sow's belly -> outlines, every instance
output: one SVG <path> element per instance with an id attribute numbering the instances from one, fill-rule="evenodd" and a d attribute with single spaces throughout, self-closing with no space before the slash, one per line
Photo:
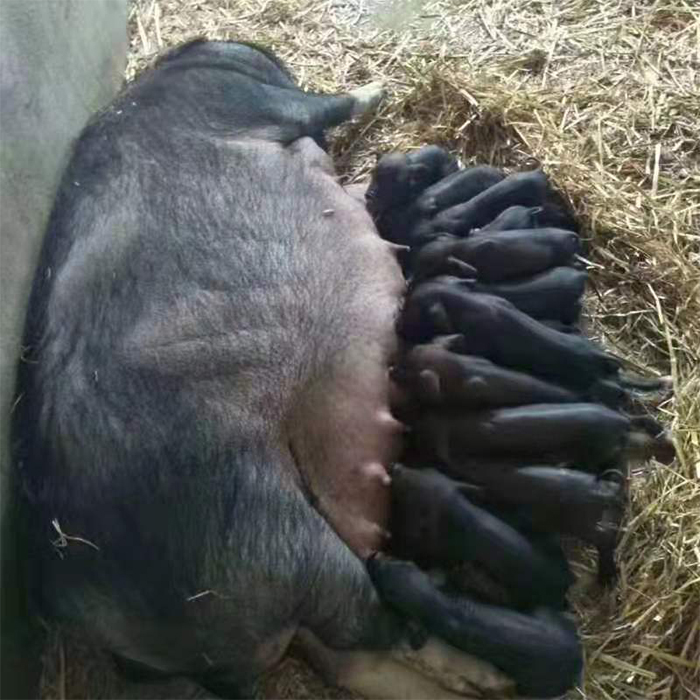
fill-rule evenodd
<path id="1" fill-rule="evenodd" d="M 384 547 L 390 507 L 388 466 L 399 456 L 403 426 L 390 414 L 388 368 L 397 349 L 395 323 L 405 286 L 404 280 L 391 245 L 381 239 L 363 205 L 339 187 L 332 175 L 330 160 L 310 139 L 302 139 L 294 145 L 306 162 L 315 163 L 326 226 L 321 234 L 336 263 L 318 270 L 321 285 L 327 288 L 328 294 L 315 295 L 321 338 L 309 340 L 324 347 L 324 352 L 313 351 L 313 371 L 293 398 L 287 419 L 290 450 L 317 508 L 351 549 L 362 557 Z"/>
<path id="2" fill-rule="evenodd" d="M 398 457 L 402 427 L 389 413 L 389 365 L 396 350 L 395 320 L 406 285 L 391 245 L 380 238 L 363 204 L 349 195 L 336 181 L 329 157 L 308 137 L 285 147 L 265 141 L 229 144 L 231 165 L 212 187 L 228 214 L 223 228 L 216 226 L 211 244 L 180 262 L 186 267 L 185 281 L 196 290 L 181 298 L 158 294 L 130 337 L 130 347 L 138 349 L 139 363 L 160 374 L 167 371 L 180 379 L 185 372 L 192 396 L 208 415 L 208 424 L 225 444 L 235 443 L 252 431 L 282 453 L 280 463 L 293 464 L 295 481 L 338 534 L 358 555 L 365 556 L 383 546 L 383 535 L 389 519 L 389 464 Z M 202 209 L 202 202 L 191 202 L 190 210 Z"/>

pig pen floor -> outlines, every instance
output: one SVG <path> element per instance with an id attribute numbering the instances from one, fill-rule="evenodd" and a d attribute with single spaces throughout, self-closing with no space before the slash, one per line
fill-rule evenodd
<path id="1" fill-rule="evenodd" d="M 635 474 L 632 505 L 619 551 L 621 577 L 617 590 L 605 593 L 586 583 L 595 563 L 590 551 L 578 553 L 574 565 L 583 582 L 575 595 L 586 653 L 587 671 L 583 685 L 569 696 L 591 700 L 698 700 L 700 689 L 700 263 L 700 5 L 691 0 L 359 0 L 132 0 L 130 19 L 131 52 L 126 77 L 131 80 L 161 50 L 190 37 L 243 38 L 269 45 L 287 61 L 305 88 L 338 92 L 382 77 L 387 83 L 389 96 L 376 116 L 338 130 L 333 148 L 337 166 L 350 183 L 368 175 L 377 154 L 438 142 L 469 162 L 489 163 L 512 170 L 542 165 L 579 214 L 587 240 L 592 284 L 587 311 L 595 336 L 637 368 L 673 376 L 676 396 L 661 407 L 663 420 L 675 431 L 679 459 L 671 467 L 649 464 Z M 118 679 L 106 657 L 54 630 L 45 649 L 42 698 L 188 698 L 208 696 L 183 682 L 137 686 Z M 341 698 L 350 694 L 326 686 L 301 662 L 290 659 L 261 685 L 261 698 Z"/>

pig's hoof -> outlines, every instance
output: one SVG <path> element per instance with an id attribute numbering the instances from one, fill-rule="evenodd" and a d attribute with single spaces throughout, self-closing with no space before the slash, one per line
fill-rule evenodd
<path id="1" fill-rule="evenodd" d="M 383 82 L 378 81 L 373 82 L 351 91 L 350 95 L 354 98 L 355 102 L 352 114 L 353 117 L 359 116 L 374 110 L 378 105 L 384 96 L 385 92 L 385 86 Z"/>

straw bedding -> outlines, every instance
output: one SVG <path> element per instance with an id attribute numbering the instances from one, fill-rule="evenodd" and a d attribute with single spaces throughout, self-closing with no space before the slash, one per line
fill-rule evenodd
<path id="1" fill-rule="evenodd" d="M 700 7 L 695 0 L 406 0 L 133 0 L 130 13 L 131 52 L 126 75 L 131 80 L 160 50 L 191 37 L 242 38 L 267 44 L 287 61 L 306 89 L 340 91 L 382 78 L 390 93 L 377 115 L 336 130 L 333 153 L 338 167 L 349 183 L 367 176 L 378 154 L 437 142 L 459 155 L 465 163 L 490 163 L 510 170 L 544 166 L 556 187 L 576 210 L 583 227 L 592 282 L 586 309 L 592 334 L 637 369 L 672 376 L 676 395 L 660 406 L 662 420 L 674 431 L 679 457 L 671 467 L 650 464 L 635 470 L 630 511 L 619 551 L 620 581 L 614 592 L 600 592 L 592 581 L 595 562 L 592 552 L 577 553 L 574 566 L 582 581 L 574 593 L 586 650 L 587 672 L 583 685 L 570 698 L 676 700 L 700 698 L 700 244 Z M 159 697 L 193 697 L 193 687 L 135 688 L 114 678 L 105 659 L 55 631 L 46 652 L 43 697 Z M 264 697 L 345 698 L 348 694 L 326 686 L 298 660 L 290 659 L 261 686 Z"/>

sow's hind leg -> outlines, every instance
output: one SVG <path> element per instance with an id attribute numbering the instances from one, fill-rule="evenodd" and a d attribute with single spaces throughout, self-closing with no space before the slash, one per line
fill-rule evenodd
<path id="1" fill-rule="evenodd" d="M 373 82 L 343 94 L 322 95 L 303 91 L 297 85 L 291 72 L 277 56 L 266 48 L 250 42 L 208 41 L 195 40 L 172 50 L 159 60 L 160 71 L 169 71 L 173 76 L 167 89 L 182 93 L 181 69 L 198 71 L 199 99 L 206 101 L 214 112 L 223 116 L 224 124 L 251 137 L 288 144 L 306 136 L 311 137 L 324 148 L 324 131 L 375 109 L 382 98 L 384 91 L 382 82 Z M 191 99 L 194 93 L 190 90 L 186 96 Z M 212 67 L 222 69 L 211 71 Z"/>
<path id="2" fill-rule="evenodd" d="M 272 101 L 273 108 L 280 113 L 275 116 L 276 128 L 280 133 L 276 135 L 283 143 L 287 144 L 306 136 L 312 137 L 322 148 L 326 148 L 324 132 L 328 129 L 370 112 L 377 108 L 384 95 L 384 84 L 378 81 L 374 81 L 344 94 L 328 95 L 313 94 L 295 90 L 280 90 L 280 98 Z"/>

